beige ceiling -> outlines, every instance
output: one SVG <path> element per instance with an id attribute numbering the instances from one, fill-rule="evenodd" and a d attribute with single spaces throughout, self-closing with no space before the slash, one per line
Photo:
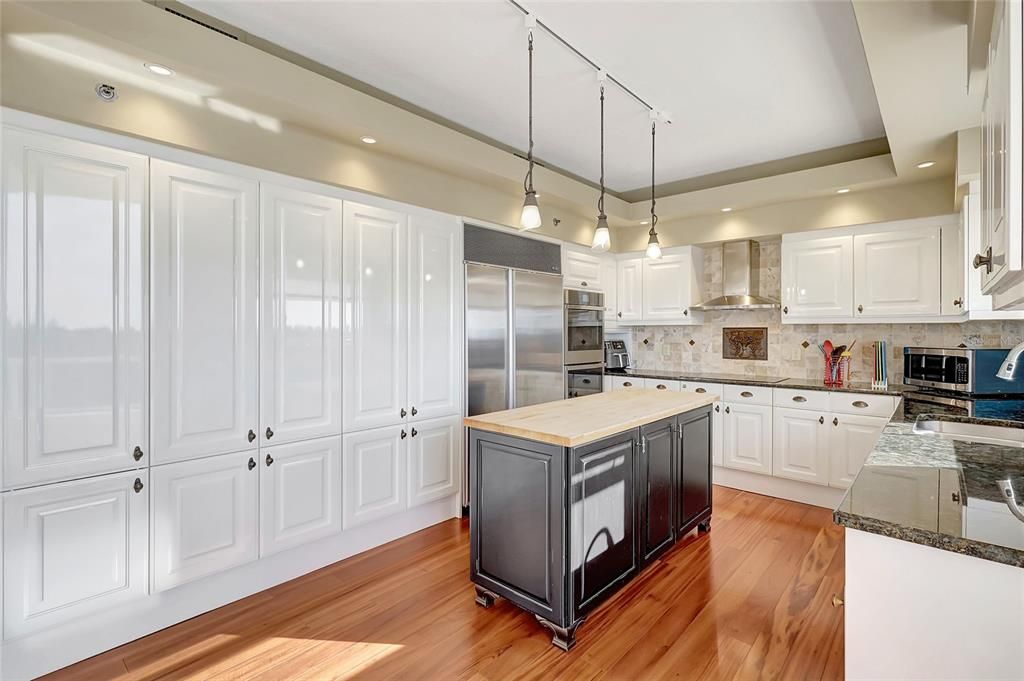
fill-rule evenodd
<path id="1" fill-rule="evenodd" d="M 104 69 L 135 87 L 161 88 L 161 97 L 197 98 L 207 107 L 219 106 L 223 114 L 249 112 L 252 124 L 279 125 L 355 145 L 368 129 L 383 140 L 373 151 L 426 165 L 504 189 L 521 183 L 525 163 L 506 149 L 485 142 L 240 41 L 232 39 L 142 2 L 3 2 L 5 48 L 68 69 L 82 69 L 84 79 L 94 80 Z M 810 162 L 787 159 L 708 177 L 658 201 L 658 214 L 665 219 L 713 213 L 726 206 L 738 209 L 830 194 L 843 187 L 859 190 L 953 175 L 955 130 L 976 125 L 981 113 L 977 95 L 967 96 L 967 20 L 942 11 L 943 2 L 853 2 L 891 153 L 882 144 L 847 162 L 825 155 Z M 589 215 L 597 196 L 592 186 L 569 175 L 541 168 L 536 177 L 542 203 L 551 201 Z M 637 225 L 650 210 L 643 196 L 630 196 L 633 202 L 610 196 L 605 206 L 614 226 Z M 153 81 L 136 73 L 139 61 L 166 62 L 178 71 L 173 81 Z M 921 171 L 914 166 L 921 160 L 936 160 L 936 167 Z"/>

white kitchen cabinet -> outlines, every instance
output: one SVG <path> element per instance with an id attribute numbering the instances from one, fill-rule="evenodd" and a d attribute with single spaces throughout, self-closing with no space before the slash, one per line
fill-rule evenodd
<path id="1" fill-rule="evenodd" d="M 776 407 L 773 410 L 773 426 L 772 475 L 814 484 L 827 485 L 829 481 L 829 428 L 826 424 L 826 414 L 819 411 Z"/>
<path id="2" fill-rule="evenodd" d="M 941 310 L 940 287 L 940 230 L 937 225 L 924 226 L 867 234 L 859 234 L 854 237 L 854 299 L 856 315 L 866 317 L 899 317 L 919 315 L 939 315 Z"/>
<path id="3" fill-rule="evenodd" d="M 982 230 L 980 181 L 971 181 L 970 192 L 962 198 L 960 221 L 966 246 L 962 252 L 966 253 L 959 266 L 966 272 L 967 308 L 969 320 L 981 319 L 994 320 L 1024 319 L 1024 311 L 1002 310 L 994 309 L 993 297 L 982 292 L 982 271 L 973 268 L 970 258 L 981 251 Z"/>
<path id="4" fill-rule="evenodd" d="M 644 322 L 655 324 L 698 324 L 703 320 L 700 313 L 691 312 L 689 308 L 702 302 L 702 281 L 703 273 L 702 252 L 690 246 L 677 249 L 666 249 L 660 259 L 642 259 L 642 310 L 641 317 Z"/>
<path id="5" fill-rule="evenodd" d="M 408 442 L 410 426 L 404 424 L 350 433 L 343 436 L 343 528 L 348 529 L 365 523 L 392 515 L 406 509 L 408 504 L 407 484 Z"/>
<path id="6" fill-rule="evenodd" d="M 4 634 L 8 639 L 40 631 L 145 597 L 147 593 L 147 579 L 149 487 L 146 471 L 131 471 L 11 492 L 4 495 Z"/>
<path id="7" fill-rule="evenodd" d="M 643 388 L 648 389 L 667 390 L 673 392 L 680 392 L 680 381 L 669 379 L 644 378 L 643 381 Z"/>
<path id="8" fill-rule="evenodd" d="M 159 463 L 188 459 L 219 453 L 256 448 L 258 422 L 258 254 L 257 183 L 221 173 L 153 159 L 151 163 L 151 194 L 153 206 L 153 267 L 151 367 L 152 383 L 151 410 L 153 461 Z"/>
<path id="9" fill-rule="evenodd" d="M 830 458 L 828 484 L 833 487 L 846 488 L 850 486 L 877 442 L 882 431 L 888 423 L 888 417 L 832 413 L 830 422 L 831 426 L 828 438 L 828 446 Z"/>
<path id="10" fill-rule="evenodd" d="M 147 159 L 143 156 L 56 137 L 4 127 L 3 144 L 5 219 L 0 241 L 3 300 L 0 324 L 0 383 L 3 387 L 2 468 L 3 486 L 9 488 L 122 470 L 143 464 L 148 453 L 146 349 L 148 324 L 148 254 Z"/>
<path id="11" fill-rule="evenodd" d="M 940 313 L 944 316 L 962 315 L 968 311 L 969 301 L 966 284 L 965 227 L 959 216 L 950 216 L 950 220 L 941 226 L 941 294 Z M 966 205 L 969 196 L 965 196 L 963 200 Z"/>
<path id="12" fill-rule="evenodd" d="M 328 437 L 261 448 L 259 454 L 260 555 L 265 556 L 338 533 L 341 529 L 342 478 L 341 469 L 341 436 Z"/>
<path id="13" fill-rule="evenodd" d="M 342 200 L 263 183 L 260 188 L 261 200 L 261 224 L 260 409 L 260 440 L 276 443 L 341 434 L 341 250 L 343 207 Z"/>
<path id="14" fill-rule="evenodd" d="M 411 424 L 408 442 L 408 506 L 412 507 L 454 495 L 459 491 L 459 473 L 464 435 L 461 416 L 457 415 Z"/>
<path id="15" fill-rule="evenodd" d="M 611 390 L 633 389 L 644 388 L 646 379 L 629 376 L 613 375 L 605 374 L 604 381 L 611 386 Z"/>
<path id="16" fill-rule="evenodd" d="M 601 263 L 602 288 L 605 302 L 604 323 L 606 329 L 613 329 L 618 328 L 618 285 L 617 262 L 613 256 L 603 256 Z"/>
<path id="17" fill-rule="evenodd" d="M 603 257 L 589 250 L 566 245 L 562 246 L 562 267 L 563 285 L 567 288 L 582 288 L 603 291 L 608 285 L 603 278 Z M 610 283 L 614 287 L 614 280 Z"/>
<path id="18" fill-rule="evenodd" d="M 781 248 L 782 258 L 781 282 L 783 322 L 805 322 L 828 318 L 843 318 L 853 316 L 854 263 L 853 250 L 853 237 L 848 235 L 811 238 L 801 235 L 794 236 L 784 235 Z"/>
<path id="19" fill-rule="evenodd" d="M 239 452 L 152 467 L 151 563 L 153 589 L 159 592 L 205 576 L 221 572 L 257 559 L 259 547 L 259 508 L 258 504 L 259 478 L 257 452 Z"/>
<path id="20" fill-rule="evenodd" d="M 347 432 L 403 423 L 411 418 L 427 419 L 462 411 L 462 301 L 463 297 L 461 227 L 456 219 L 428 211 L 401 212 L 346 201 L 344 235 L 344 299 L 343 364 L 344 368 L 343 429 Z"/>
<path id="21" fill-rule="evenodd" d="M 724 466 L 724 414 L 722 402 L 719 401 L 714 403 L 712 414 L 712 435 L 711 439 L 712 453 L 712 463 L 716 466 Z"/>
<path id="22" fill-rule="evenodd" d="M 772 458 L 772 406 L 752 404 L 738 404 L 725 402 L 721 405 L 724 413 L 723 463 L 725 467 L 770 475 L 773 469 Z"/>
<path id="23" fill-rule="evenodd" d="M 344 319 L 343 370 L 345 391 L 343 402 L 345 432 L 399 422 L 407 416 L 408 362 L 407 265 L 408 217 L 406 213 L 346 201 L 344 223 Z"/>
<path id="24" fill-rule="evenodd" d="M 617 260 L 617 300 L 618 308 L 616 316 L 619 324 L 636 324 L 642 320 L 643 312 L 643 257 L 634 257 Z"/>
<path id="25" fill-rule="evenodd" d="M 458 220 L 450 216 L 430 213 L 410 216 L 409 297 L 410 330 L 408 344 L 408 399 L 410 420 L 427 419 L 462 413 L 462 352 L 463 344 L 462 323 L 464 287 L 462 280 L 462 230 Z"/>

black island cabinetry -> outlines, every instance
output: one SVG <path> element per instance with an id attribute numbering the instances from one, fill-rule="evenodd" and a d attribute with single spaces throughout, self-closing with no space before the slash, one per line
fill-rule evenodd
<path id="1" fill-rule="evenodd" d="M 540 623 L 553 633 L 553 644 L 567 651 L 575 644 L 575 632 L 589 613 L 694 528 L 707 532 L 711 521 L 711 405 L 706 405 L 573 448 L 474 428 L 470 428 L 471 573 L 480 606 L 489 607 L 499 596 L 534 614 Z"/>

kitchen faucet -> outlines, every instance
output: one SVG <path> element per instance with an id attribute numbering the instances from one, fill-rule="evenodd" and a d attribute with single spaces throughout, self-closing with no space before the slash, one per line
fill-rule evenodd
<path id="1" fill-rule="evenodd" d="M 996 374 L 997 377 L 1008 381 L 1013 379 L 1016 372 L 1016 367 L 1024 353 L 1024 341 L 1010 350 Z"/>

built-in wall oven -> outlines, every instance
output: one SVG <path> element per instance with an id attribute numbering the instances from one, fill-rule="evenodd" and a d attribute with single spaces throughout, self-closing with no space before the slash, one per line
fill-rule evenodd
<path id="1" fill-rule="evenodd" d="M 566 366 L 565 373 L 566 397 L 572 398 L 601 393 L 603 389 L 604 371 L 605 366 L 603 362 Z"/>
<path id="2" fill-rule="evenodd" d="M 604 298 L 603 293 L 570 289 L 564 289 L 564 322 L 565 326 L 564 343 L 564 362 L 565 366 L 591 363 L 604 362 L 603 328 L 604 324 Z"/>

